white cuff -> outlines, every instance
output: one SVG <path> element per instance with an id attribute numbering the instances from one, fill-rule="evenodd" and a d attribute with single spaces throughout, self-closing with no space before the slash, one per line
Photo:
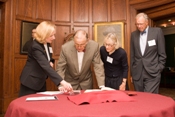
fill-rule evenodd
<path id="1" fill-rule="evenodd" d="M 106 87 L 103 85 L 98 87 L 101 88 L 99 89 Z"/>

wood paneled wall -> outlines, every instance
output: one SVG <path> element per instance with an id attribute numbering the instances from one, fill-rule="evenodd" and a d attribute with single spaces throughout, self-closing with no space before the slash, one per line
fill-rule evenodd
<path id="1" fill-rule="evenodd" d="M 5 30 L 4 45 L 5 43 L 3 58 L 4 58 L 3 63 L 5 64 L 1 65 L 4 69 L 2 78 L 3 80 L 2 85 L 4 90 L 2 90 L 1 99 L 3 99 L 1 110 L 1 113 L 4 113 L 9 104 L 13 99 L 17 98 L 20 84 L 19 79 L 20 75 L 27 58 L 27 55 L 20 54 L 20 47 L 21 25 L 22 21 L 36 22 L 38 23 L 44 20 L 51 21 L 55 23 L 57 28 L 56 39 L 52 44 L 54 53 L 53 56 L 58 61 L 61 46 L 64 42 L 64 37 L 68 34 L 72 32 L 72 29 L 76 30 L 83 29 L 87 31 L 89 35 L 90 39 L 94 39 L 94 31 L 93 27 L 95 22 L 109 22 L 122 21 L 127 22 L 127 0 L 7 0 L 5 4 L 6 12 L 6 19 L 5 23 L 6 27 Z M 48 78 L 47 85 L 48 90 L 57 90 L 53 83 Z M 125 39 L 125 47 L 128 52 L 128 42 L 126 37 Z"/>
<path id="2" fill-rule="evenodd" d="M 4 37 L 0 36 L 1 41 L 0 42 L 0 59 L 0 71 L 3 74 L 0 74 L 0 78 L 2 82 L 0 82 L 0 113 L 5 113 L 6 110 L 10 102 L 14 99 L 18 97 L 19 85 L 20 85 L 19 78 L 22 70 L 28 56 L 20 54 L 20 47 L 21 25 L 22 21 L 36 22 L 38 23 L 44 20 L 51 21 L 55 23 L 57 28 L 56 39 L 52 44 L 54 53 L 53 56 L 58 61 L 61 46 L 64 42 L 64 37 L 68 34 L 72 32 L 72 29 L 76 30 L 83 29 L 87 31 L 89 35 L 90 39 L 94 39 L 94 22 L 110 22 L 121 21 L 125 22 L 125 44 L 124 42 L 125 49 L 128 55 L 128 63 L 130 54 L 129 50 L 130 32 L 136 29 L 134 24 L 135 16 L 138 10 L 142 10 L 138 4 L 138 0 L 0 0 L 0 1 L 4 2 L 4 7 L 0 7 L 0 12 L 4 11 L 1 15 L 3 21 L 0 22 L 0 26 L 4 25 L 4 28 L 1 27 L 0 32 Z M 53 83 L 48 78 L 47 85 L 48 90 L 57 90 Z M 145 8 L 146 4 L 142 4 L 142 2 L 148 2 L 153 4 L 153 0 L 141 0 L 142 7 Z M 174 0 L 162 0 L 161 3 L 165 3 Z M 129 86 L 132 91 L 133 87 L 129 79 Z M 155 2 L 157 4 L 161 4 L 159 3 Z M 127 77 L 130 78 L 130 75 Z"/>
<path id="3" fill-rule="evenodd" d="M 56 60 L 57 58 L 58 60 L 61 47 L 61 46 L 64 42 L 64 37 L 71 32 L 73 28 L 75 31 L 79 29 L 83 29 L 87 31 L 91 40 L 92 39 L 94 38 L 93 29 L 94 22 L 103 22 L 126 21 L 126 1 L 124 0 L 110 0 L 112 1 L 106 0 L 49 0 L 51 1 L 45 0 L 37 0 L 39 1 L 33 0 L 16 0 L 16 5 L 15 3 L 13 4 L 14 8 L 13 14 L 15 14 L 15 18 L 14 21 L 16 25 L 14 27 L 16 30 L 14 36 L 14 42 L 18 42 L 14 45 L 15 53 L 14 57 L 15 61 L 14 65 L 16 65 L 23 64 L 19 67 L 16 66 L 14 67 L 19 69 L 14 69 L 14 72 L 17 73 L 21 72 L 21 67 L 25 64 L 26 56 L 24 55 L 20 55 L 19 49 L 20 49 L 21 22 L 24 21 L 40 22 L 44 20 L 48 20 L 53 22 L 55 23 L 57 28 L 56 39 L 53 43 L 52 45 L 54 53 L 53 55 Z M 56 87 L 49 82 L 48 83 L 52 85 L 48 85 L 48 90 L 55 89 L 56 91 Z M 15 84 L 19 85 L 19 81 L 15 80 Z M 19 77 L 20 74 L 17 74 L 14 76 Z M 120 6 L 121 7 L 116 7 L 116 6 Z"/>
<path id="4" fill-rule="evenodd" d="M 1 3 L 0 4 L 0 108 L 2 111 L 3 99 L 3 90 L 2 92 L 3 88 L 3 45 L 4 41 L 3 43 L 4 38 L 3 40 L 4 36 L 4 29 L 3 31 L 4 27 L 4 13 L 3 13 L 5 9 L 5 5 Z"/>

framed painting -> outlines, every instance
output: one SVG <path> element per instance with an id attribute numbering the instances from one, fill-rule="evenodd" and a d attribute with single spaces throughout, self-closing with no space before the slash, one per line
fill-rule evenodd
<path id="1" fill-rule="evenodd" d="M 21 32 L 20 47 L 20 53 L 23 54 L 27 54 L 28 53 L 28 49 L 33 40 L 32 35 L 32 30 L 36 28 L 39 23 L 30 22 L 24 21 L 22 21 L 21 28 Z"/>
<path id="2" fill-rule="evenodd" d="M 95 23 L 94 26 L 94 31 L 95 41 L 97 41 L 101 47 L 103 45 L 103 41 L 105 37 L 108 33 L 116 33 L 118 39 L 121 47 L 124 48 L 124 22 L 108 22 L 104 23 Z"/>

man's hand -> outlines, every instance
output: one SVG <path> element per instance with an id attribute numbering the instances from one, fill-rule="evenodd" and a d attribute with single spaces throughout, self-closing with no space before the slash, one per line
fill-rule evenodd
<path id="1" fill-rule="evenodd" d="M 132 76 L 131 78 L 131 83 L 133 83 Z"/>
<path id="2" fill-rule="evenodd" d="M 51 62 L 50 61 L 50 66 L 53 67 L 53 63 Z"/>

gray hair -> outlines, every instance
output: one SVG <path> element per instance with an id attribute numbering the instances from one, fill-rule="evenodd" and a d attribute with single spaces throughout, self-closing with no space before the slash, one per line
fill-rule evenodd
<path id="1" fill-rule="evenodd" d="M 149 18 L 147 14 L 143 13 L 140 13 L 136 15 L 136 19 L 140 17 L 142 17 L 146 20 L 148 21 Z"/>

